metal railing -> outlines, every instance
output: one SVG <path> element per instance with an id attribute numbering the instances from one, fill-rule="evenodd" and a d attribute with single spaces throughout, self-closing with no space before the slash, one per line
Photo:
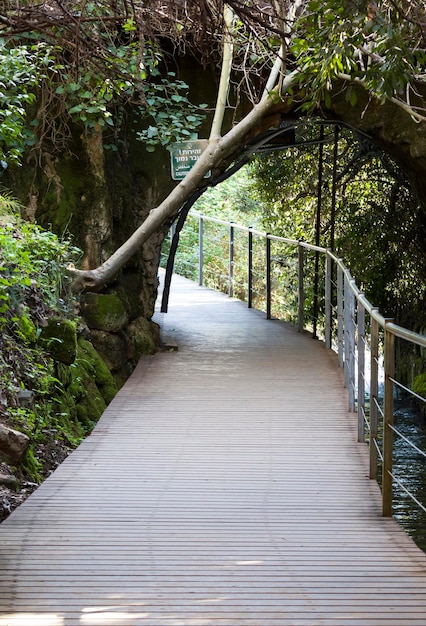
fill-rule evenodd
<path id="1" fill-rule="evenodd" d="M 200 285 L 206 284 L 247 302 L 248 306 L 265 311 L 268 319 L 273 317 L 285 319 L 295 324 L 299 332 L 311 331 L 314 338 L 323 340 L 327 347 L 337 352 L 339 366 L 343 368 L 345 385 L 348 390 L 348 409 L 358 414 L 358 441 L 368 443 L 370 456 L 370 478 L 381 481 L 383 516 L 392 516 L 394 482 L 426 514 L 426 506 L 403 483 L 393 470 L 394 437 L 400 437 L 424 459 L 426 454 L 399 431 L 394 424 L 394 399 L 396 390 L 401 390 L 425 406 L 426 400 L 395 378 L 395 340 L 405 342 L 412 350 L 420 352 L 426 345 L 426 336 L 408 330 L 383 317 L 361 292 L 343 261 L 328 249 L 303 242 L 276 236 L 249 227 L 191 212 L 187 219 L 198 222 L 198 228 L 193 222 L 190 239 L 191 251 L 188 269 L 177 266 L 176 271 L 198 281 Z M 180 245 L 185 246 L 185 237 L 182 236 Z M 377 470 L 381 465 L 381 476 Z"/>

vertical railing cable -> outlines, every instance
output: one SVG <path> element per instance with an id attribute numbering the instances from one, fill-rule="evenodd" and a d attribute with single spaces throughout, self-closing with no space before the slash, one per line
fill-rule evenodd
<path id="1" fill-rule="evenodd" d="M 338 361 L 339 367 L 343 367 L 344 363 L 344 285 L 343 272 L 339 263 L 337 270 L 337 332 L 338 354 Z"/>
<path id="2" fill-rule="evenodd" d="M 393 481 L 392 476 L 393 454 L 393 431 L 394 401 L 393 397 L 394 389 L 393 384 L 395 356 L 394 352 L 395 348 L 395 336 L 387 328 L 387 324 L 393 320 L 386 320 L 384 331 L 384 389 L 383 410 L 384 414 L 383 423 L 383 453 L 382 484 L 383 516 L 390 517 L 392 514 Z"/>
<path id="3" fill-rule="evenodd" d="M 320 131 L 319 146 L 318 169 L 317 202 L 315 225 L 315 240 L 316 246 L 320 246 L 321 217 L 322 201 L 323 174 L 324 154 L 324 147 L 323 143 L 324 139 L 324 126 L 321 126 Z M 319 296 L 318 292 L 319 286 L 319 261 L 320 255 L 319 251 L 315 251 L 315 258 L 314 290 L 313 311 L 313 338 L 317 340 L 317 329 L 319 309 Z"/>
<path id="4" fill-rule="evenodd" d="M 304 268 L 304 249 L 300 244 L 298 247 L 298 332 L 303 332 L 304 328 Z"/>
<path id="5" fill-rule="evenodd" d="M 369 475 L 371 479 L 377 480 L 378 444 L 378 404 L 379 400 L 378 393 L 379 367 L 379 324 L 374 315 L 378 309 L 373 309 L 371 316 L 370 351 L 371 351 L 370 362 L 370 439 L 369 443 L 370 461 L 370 471 Z"/>
<path id="6" fill-rule="evenodd" d="M 325 344 L 327 348 L 331 349 L 332 345 L 332 280 L 333 262 L 331 256 L 327 253 L 326 259 L 325 276 Z"/>
<path id="7" fill-rule="evenodd" d="M 266 315 L 267 319 L 271 319 L 271 297 L 272 293 L 271 266 L 271 240 L 268 233 L 266 235 Z"/>
<path id="8" fill-rule="evenodd" d="M 248 232 L 248 292 L 247 296 L 248 308 L 252 308 L 253 302 L 253 232 L 251 227 L 249 227 Z"/>
<path id="9" fill-rule="evenodd" d="M 358 422 L 358 442 L 365 442 L 365 309 L 359 299 L 358 301 L 357 314 L 357 351 L 358 357 L 357 380 L 357 400 Z"/>
<path id="10" fill-rule="evenodd" d="M 198 252 L 199 252 L 198 256 L 199 260 L 198 263 L 199 285 L 203 287 L 204 277 L 204 221 L 203 216 L 201 213 L 199 216 L 199 248 Z"/>
<path id="11" fill-rule="evenodd" d="M 234 292 L 234 234 L 235 236 L 234 226 L 233 222 L 230 222 L 229 231 L 229 260 L 228 283 L 228 295 L 233 298 Z"/>
<path id="12" fill-rule="evenodd" d="M 355 297 L 353 292 L 351 286 L 354 281 L 345 276 L 344 289 L 344 349 L 345 361 L 344 365 L 345 385 L 348 389 L 349 403 L 349 410 L 353 412 L 355 409 Z"/>

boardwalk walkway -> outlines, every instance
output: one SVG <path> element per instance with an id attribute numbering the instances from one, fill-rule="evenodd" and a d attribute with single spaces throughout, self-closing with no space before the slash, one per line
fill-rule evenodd
<path id="1" fill-rule="evenodd" d="M 105 413 L 94 432 L 32 496 L 0 526 L 0 626 L 385 626 L 426 625 L 426 558 L 392 519 L 381 519 L 378 487 L 367 478 L 367 450 L 356 442 L 356 417 L 346 412 L 347 400 L 333 357 L 322 345 L 276 321 L 270 321 L 234 300 L 179 279 L 174 282 L 166 332 L 177 340 L 179 352 L 164 352 L 142 360 L 135 373 Z"/>

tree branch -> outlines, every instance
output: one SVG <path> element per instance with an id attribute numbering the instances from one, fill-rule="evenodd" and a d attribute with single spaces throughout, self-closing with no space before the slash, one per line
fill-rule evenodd
<path id="1" fill-rule="evenodd" d="M 210 141 L 220 137 L 229 89 L 233 58 L 233 38 L 232 31 L 234 18 L 234 14 L 231 8 L 225 4 L 224 7 L 224 39 L 223 56 L 219 86 L 216 106 L 210 134 Z"/>
<path id="2" fill-rule="evenodd" d="M 416 111 L 414 107 L 403 101 L 393 96 L 387 98 L 394 104 L 403 110 L 411 116 L 413 120 L 418 123 L 422 122 L 426 122 L 426 116 L 421 114 Z M 336 76 L 342 80 L 360 85 L 369 91 L 367 86 L 365 80 L 358 77 L 353 77 L 348 74 L 342 73 L 337 73 Z"/>

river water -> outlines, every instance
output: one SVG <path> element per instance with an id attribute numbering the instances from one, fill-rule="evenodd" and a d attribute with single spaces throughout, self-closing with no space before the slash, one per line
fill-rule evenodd
<path id="1" fill-rule="evenodd" d="M 401 438 L 395 435 L 394 442 L 394 465 L 393 472 L 403 484 L 405 488 L 413 494 L 422 505 L 426 508 L 426 457 L 415 450 Z M 412 500 L 398 485 L 394 485 L 394 516 L 420 547 L 426 552 L 426 512 L 416 505 Z M 426 421 L 421 415 L 419 408 L 408 400 L 395 400 L 395 406 L 394 427 L 421 450 L 426 453 Z"/>

